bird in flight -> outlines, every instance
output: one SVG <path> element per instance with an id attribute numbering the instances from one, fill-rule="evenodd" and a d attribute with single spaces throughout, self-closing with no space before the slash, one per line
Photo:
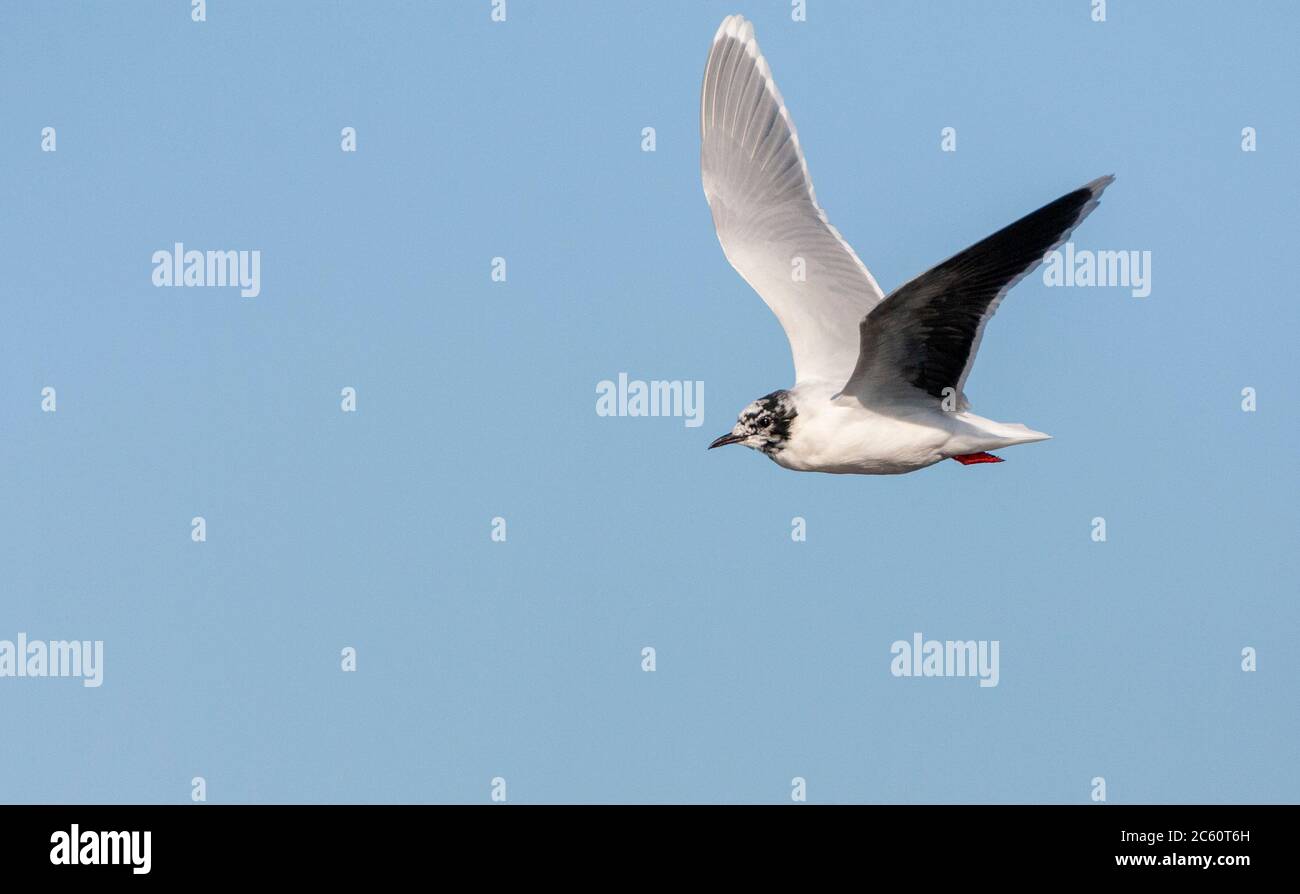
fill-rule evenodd
<path id="1" fill-rule="evenodd" d="M 1111 176 L 1102 177 L 1055 200 L 902 285 L 887 296 L 819 206 L 795 128 L 747 20 L 737 15 L 726 17 L 715 36 L 705 70 L 701 96 L 702 182 L 724 256 L 778 317 L 790 343 L 795 370 L 795 387 L 772 392 L 743 408 L 733 429 L 712 442 L 709 448 L 738 443 L 760 451 L 788 470 L 857 474 L 896 474 L 914 471 L 950 458 L 967 465 L 1002 461 L 988 451 L 1050 438 L 1021 424 L 995 422 L 971 413 L 963 389 L 986 325 L 1006 292 L 1043 260 L 1094 209 Z"/>

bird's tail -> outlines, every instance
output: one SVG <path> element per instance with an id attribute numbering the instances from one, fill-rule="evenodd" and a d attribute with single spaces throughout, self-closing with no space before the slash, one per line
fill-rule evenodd
<path id="1" fill-rule="evenodd" d="M 989 450 L 1052 439 L 1050 435 L 1029 428 L 1020 423 L 1003 423 L 970 414 L 964 414 L 962 419 L 979 433 L 969 433 L 963 441 L 968 439 L 977 442 L 970 445 L 981 450 Z"/>

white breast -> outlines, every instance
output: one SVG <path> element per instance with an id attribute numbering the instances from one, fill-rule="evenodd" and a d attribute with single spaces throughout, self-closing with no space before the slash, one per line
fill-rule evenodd
<path id="1" fill-rule="evenodd" d="M 968 454 L 1049 439 L 1047 435 L 1018 424 L 1000 423 L 966 412 L 945 412 L 938 407 L 924 404 L 912 406 L 891 405 L 877 410 L 866 407 L 851 397 L 833 399 L 830 388 L 797 386 L 791 393 L 798 413 L 791 427 L 790 439 L 785 448 L 771 457 L 781 466 L 794 470 L 849 474 L 900 474 L 923 468 L 955 455 Z"/>
<path id="2" fill-rule="evenodd" d="M 772 457 L 779 464 L 792 470 L 850 474 L 899 474 L 925 467 L 945 458 L 942 448 L 951 439 L 951 432 L 933 412 L 884 414 L 865 408 L 853 401 L 832 401 L 826 396 L 796 395 L 797 416 L 791 428 L 790 440 L 785 449 Z"/>

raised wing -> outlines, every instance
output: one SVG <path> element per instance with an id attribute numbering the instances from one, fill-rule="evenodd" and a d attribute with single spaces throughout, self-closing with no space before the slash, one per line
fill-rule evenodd
<path id="1" fill-rule="evenodd" d="M 1039 264 L 1097 206 L 1101 193 L 1115 178 L 1106 175 L 1054 201 L 979 242 L 901 286 L 860 321 L 860 358 L 842 393 L 866 403 L 954 398 L 954 409 L 963 410 L 967 405 L 963 390 L 986 324 L 1007 291 Z"/>
<path id="2" fill-rule="evenodd" d="M 728 16 L 715 35 L 704 75 L 701 106 L 702 180 L 720 242 L 728 260 L 778 317 L 791 345 L 797 382 L 825 379 L 839 386 L 852 372 L 859 353 L 858 322 L 884 297 L 875 280 L 818 206 L 796 131 L 753 35 L 753 26 L 740 16 Z"/>

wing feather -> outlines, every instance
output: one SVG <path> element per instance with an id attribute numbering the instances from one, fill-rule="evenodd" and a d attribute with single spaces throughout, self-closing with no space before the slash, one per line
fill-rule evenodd
<path id="1" fill-rule="evenodd" d="M 986 325 L 1007 292 L 1042 261 L 1045 255 L 1060 245 L 1097 205 L 1101 194 L 1114 178 L 1107 175 L 1067 194 L 970 247 L 898 288 L 860 322 L 860 358 L 842 392 L 864 403 L 927 401 L 953 395 L 955 409 L 966 410 L 967 402 L 963 390 Z"/>
<path id="2" fill-rule="evenodd" d="M 871 274 L 829 221 L 817 202 L 794 125 L 754 37 L 752 25 L 740 16 L 728 16 L 715 35 L 703 79 L 701 100 L 702 180 L 720 242 L 727 259 L 777 316 L 791 345 L 797 382 L 822 379 L 840 385 L 853 371 L 859 352 L 858 322 L 884 297 Z"/>

